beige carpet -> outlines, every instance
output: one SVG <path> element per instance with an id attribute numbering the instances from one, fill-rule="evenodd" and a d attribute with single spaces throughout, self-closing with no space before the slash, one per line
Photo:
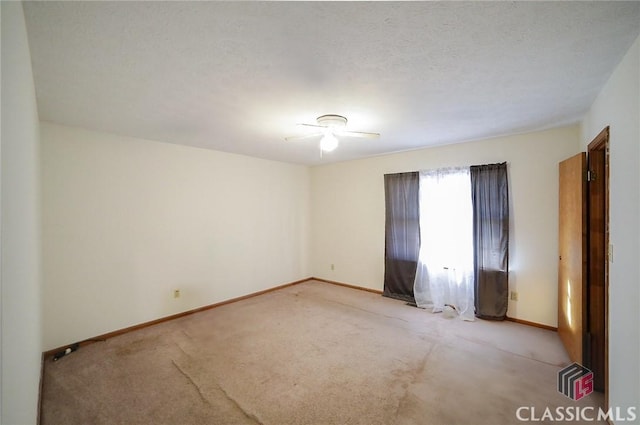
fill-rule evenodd
<path id="1" fill-rule="evenodd" d="M 557 370 L 569 363 L 556 333 L 513 323 L 478 321 L 469 323 L 430 313 L 372 293 L 311 281 L 89 345 L 55 362 L 45 361 L 41 424 L 83 424 L 259 424 L 272 425 L 295 424 L 519 424 L 515 414 L 519 406 L 534 406 L 539 417 L 546 407 L 601 405 L 602 394 L 593 394 L 575 403 L 556 391 Z"/>

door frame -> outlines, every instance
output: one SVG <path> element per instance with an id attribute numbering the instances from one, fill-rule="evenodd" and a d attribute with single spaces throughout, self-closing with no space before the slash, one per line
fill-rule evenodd
<path id="1" fill-rule="evenodd" d="M 609 264 L 611 260 L 611 254 L 609 242 L 610 217 L 609 214 L 609 174 L 610 170 L 609 151 L 609 138 L 610 130 L 608 125 L 587 145 L 588 159 L 592 151 L 604 151 L 604 174 L 595 178 L 604 178 L 604 226 L 605 226 L 603 247 L 604 257 L 604 320 L 604 387 L 605 409 L 608 409 L 609 403 L 608 397 L 609 395 Z M 589 266 L 588 271 L 587 282 L 591 282 L 590 270 Z M 588 236 L 588 244 L 592 243 L 591 235 L 589 231 Z M 591 305 L 587 305 L 587 311 L 590 312 Z M 591 254 L 591 247 L 588 251 L 589 258 Z M 588 203 L 592 201 L 588 194 Z M 587 260 L 591 263 L 591 257 Z M 589 164 L 589 158 L 586 163 Z"/>

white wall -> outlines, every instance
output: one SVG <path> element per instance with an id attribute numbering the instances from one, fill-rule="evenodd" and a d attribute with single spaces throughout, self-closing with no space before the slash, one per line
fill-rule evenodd
<path id="1" fill-rule="evenodd" d="M 588 144 L 605 126 L 610 125 L 610 242 L 614 245 L 613 260 L 610 264 L 609 299 L 609 376 L 610 406 L 635 406 L 640 410 L 640 260 L 640 50 L 640 37 L 635 42 L 606 84 L 583 121 L 581 135 L 583 150 L 587 149 Z M 640 417 L 635 423 L 640 423 Z"/>
<path id="2" fill-rule="evenodd" d="M 579 149 L 579 130 L 576 125 L 553 130 L 420 150 L 312 168 L 312 270 L 314 276 L 379 290 L 383 288 L 384 266 L 384 218 L 385 214 L 383 174 L 453 166 L 463 166 L 507 161 L 509 166 L 511 217 L 510 264 L 510 288 L 519 292 L 519 302 L 510 302 L 508 316 L 552 326 L 557 326 L 558 162 L 576 153 Z M 335 271 L 330 269 L 330 264 L 335 264 Z"/>
<path id="3" fill-rule="evenodd" d="M 41 122 L 43 176 L 44 322 L 45 350 L 86 338 L 309 277 L 309 171 L 306 167 L 189 147 L 93 132 Z M 180 289 L 183 296 L 174 300 L 173 289 Z"/>
<path id="4" fill-rule="evenodd" d="M 22 7 L 20 2 L 1 2 L 1 61 L 2 65 L 1 168 L 1 334 L 1 402 L 0 424 L 36 424 L 42 345 L 41 337 L 40 272 L 40 241 L 38 135 L 38 116 L 29 49 Z"/>

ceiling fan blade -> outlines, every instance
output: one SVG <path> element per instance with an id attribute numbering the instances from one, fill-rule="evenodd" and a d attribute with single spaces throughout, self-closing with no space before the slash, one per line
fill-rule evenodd
<path id="1" fill-rule="evenodd" d="M 380 134 L 378 133 L 367 132 L 353 131 L 341 131 L 337 132 L 338 137 L 339 136 L 353 137 L 362 138 L 376 138 L 380 136 Z"/>
<path id="2" fill-rule="evenodd" d="M 298 126 L 303 126 L 319 128 L 327 128 L 327 126 L 314 124 L 300 123 L 299 122 Z"/>
<path id="3" fill-rule="evenodd" d="M 316 137 L 323 135 L 323 133 L 317 133 L 306 134 L 304 135 L 300 135 L 285 137 L 285 141 L 294 141 L 306 139 Z"/>

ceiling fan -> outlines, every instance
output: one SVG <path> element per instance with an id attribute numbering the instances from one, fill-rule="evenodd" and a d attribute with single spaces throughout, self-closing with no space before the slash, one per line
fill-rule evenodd
<path id="1" fill-rule="evenodd" d="M 347 118 L 341 115 L 327 114 L 318 117 L 316 120 L 317 124 L 311 124 L 303 123 L 298 125 L 317 128 L 319 130 L 310 134 L 286 137 L 285 140 L 290 141 L 299 140 L 321 136 L 320 145 L 321 152 L 330 152 L 337 148 L 339 143 L 338 136 L 369 138 L 375 138 L 381 135 L 378 133 L 355 131 L 349 131 L 345 130 L 347 122 Z"/>

